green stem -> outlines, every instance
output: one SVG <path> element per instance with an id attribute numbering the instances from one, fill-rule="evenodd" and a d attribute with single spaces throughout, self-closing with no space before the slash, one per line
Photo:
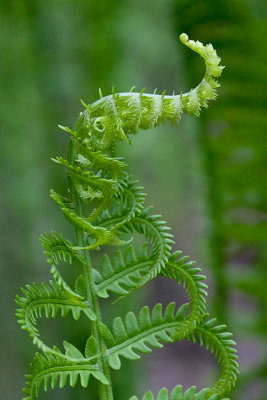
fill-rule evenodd
<path id="1" fill-rule="evenodd" d="M 100 309 L 91 267 L 91 262 L 89 252 L 90 251 L 84 250 L 82 252 L 83 258 L 87 262 L 83 264 L 83 275 L 85 280 L 87 300 L 92 306 L 92 308 L 95 313 L 97 318 L 96 321 L 90 321 L 91 334 L 95 337 L 97 344 L 97 351 L 100 355 L 98 361 L 100 371 L 105 375 L 109 382 L 109 385 L 104 385 L 102 382 L 98 381 L 99 392 L 100 400 L 113 400 L 113 396 L 110 372 L 109 366 L 106 355 L 106 346 L 104 340 L 101 338 L 100 327 L 102 321 Z M 81 203 L 71 179 L 69 177 L 69 187 L 72 201 L 73 201 L 75 209 L 78 215 L 82 216 Z M 86 247 L 87 245 L 85 231 L 77 227 L 75 227 L 76 238 L 78 247 Z M 75 161 L 75 153 L 71 139 L 70 138 L 68 154 L 68 161 L 73 165 Z"/>

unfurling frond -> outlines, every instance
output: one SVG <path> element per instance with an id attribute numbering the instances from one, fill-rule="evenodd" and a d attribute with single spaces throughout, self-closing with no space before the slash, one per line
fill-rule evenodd
<path id="1" fill-rule="evenodd" d="M 61 287 L 54 281 L 50 281 L 50 285 L 43 283 L 39 285 L 35 283 L 31 286 L 27 285 L 26 289 L 22 289 L 24 297 L 17 296 L 17 300 L 16 301 L 20 308 L 16 310 L 16 315 L 19 319 L 18 321 L 21 325 L 22 329 L 27 330 L 34 343 L 40 348 L 45 351 L 49 350 L 53 352 L 48 346 L 46 346 L 40 338 L 38 330 L 36 326 L 37 319 L 42 317 L 43 315 L 47 318 L 55 318 L 60 311 L 62 317 L 66 317 L 71 310 L 74 320 L 79 320 L 82 311 L 91 319 L 96 319 L 95 314 L 86 303 L 81 300 L 80 296 L 71 294 Z"/>
<path id="2" fill-rule="evenodd" d="M 152 243 L 153 247 L 152 253 L 155 261 L 148 273 L 144 277 L 140 282 L 140 286 L 145 284 L 150 280 L 156 277 L 164 268 L 170 254 L 171 246 L 175 243 L 172 239 L 173 235 L 169 233 L 170 228 L 165 225 L 165 221 L 161 221 L 161 215 L 152 215 L 150 214 L 152 207 L 148 207 L 137 216 L 133 218 L 127 223 L 123 227 L 124 231 L 137 232 L 144 235 L 146 239 Z"/>
<path id="3" fill-rule="evenodd" d="M 72 264 L 76 258 L 79 262 L 83 262 L 83 261 L 78 252 L 74 248 L 74 244 L 72 243 L 61 235 L 57 234 L 54 230 L 50 233 L 48 233 L 41 235 L 41 239 L 42 245 L 45 249 L 45 253 L 54 264 L 58 264 L 60 261 L 67 262 Z"/>
<path id="4" fill-rule="evenodd" d="M 181 256 L 181 251 L 175 251 L 170 257 L 166 265 L 165 269 L 161 271 L 161 275 L 173 279 L 177 280 L 178 284 L 182 284 L 187 291 L 189 296 L 190 302 L 190 313 L 187 319 L 188 328 L 190 332 L 194 326 L 201 321 L 205 312 L 206 306 L 205 307 L 207 292 L 207 285 L 202 281 L 206 279 L 206 277 L 200 274 L 201 270 L 202 269 L 194 267 L 195 262 L 190 261 L 188 256 Z M 184 332 L 181 337 L 184 338 Z"/>
<path id="5" fill-rule="evenodd" d="M 158 303 L 150 313 L 148 306 L 144 306 L 140 311 L 137 318 L 133 312 L 127 313 L 124 321 L 119 317 L 114 319 L 112 332 L 108 329 L 106 325 L 102 324 L 101 333 L 107 345 L 108 359 L 111 368 L 118 369 L 121 367 L 120 356 L 124 357 L 131 360 L 136 360 L 140 358 L 138 352 L 145 353 L 151 353 L 151 348 L 160 348 L 164 346 L 160 342 L 168 343 L 172 342 L 171 336 L 175 331 L 181 325 L 185 318 L 185 312 L 187 308 L 187 304 L 184 305 L 175 312 L 175 303 L 170 303 L 165 310 L 164 314 L 162 314 L 162 304 Z"/>
<path id="6" fill-rule="evenodd" d="M 187 34 L 181 34 L 180 39 L 184 44 L 204 58 L 206 69 L 205 75 L 200 84 L 189 92 L 182 95 L 166 95 L 165 91 L 161 94 L 147 94 L 143 91 L 136 93 L 131 91 L 127 93 L 116 93 L 99 99 L 90 106 L 90 111 L 85 111 L 92 122 L 92 126 L 90 132 L 93 137 L 95 146 L 96 144 L 101 148 L 106 149 L 112 145 L 112 140 L 124 140 L 129 141 L 127 135 L 137 133 L 139 129 L 144 130 L 157 126 L 167 120 L 172 124 L 176 124 L 180 121 L 182 113 L 193 114 L 199 117 L 201 107 L 207 107 L 207 102 L 217 98 L 216 89 L 219 85 L 215 78 L 220 76 L 224 67 L 219 65 L 220 60 L 211 44 L 205 46 L 198 41 L 188 40 Z M 102 130 L 99 136 L 99 128 L 96 129 L 95 123 L 101 124 Z"/>
<path id="7" fill-rule="evenodd" d="M 46 233 L 46 234 L 41 236 L 41 241 L 45 251 L 44 253 L 48 256 L 48 261 L 51 266 L 50 271 L 58 285 L 63 288 L 71 295 L 78 296 L 70 287 L 65 281 L 62 277 L 59 271 L 57 266 L 61 261 L 68 262 L 72 264 L 76 261 L 81 264 L 85 263 L 84 259 L 80 255 L 78 251 L 75 249 L 75 245 L 61 235 L 58 235 L 56 232 L 52 231 L 51 234 Z"/>
<path id="8" fill-rule="evenodd" d="M 227 325 L 216 325 L 216 318 L 213 318 L 196 327 L 195 331 L 188 338 L 193 342 L 197 341 L 201 345 L 203 345 L 213 353 L 221 365 L 222 367 L 222 372 L 220 377 L 216 384 L 210 390 L 210 394 L 215 394 L 224 395 L 230 392 L 234 386 L 239 372 L 238 367 L 236 351 L 234 347 L 236 343 L 232 339 L 233 334 L 227 331 Z"/>
<path id="9" fill-rule="evenodd" d="M 60 389 L 64 387 L 68 379 L 72 388 L 79 378 L 83 387 L 87 387 L 91 374 L 98 382 L 100 400 L 113 400 L 110 367 L 115 370 L 121 368 L 121 357 L 131 360 L 139 359 L 141 353 L 150 353 L 153 348 L 160 348 L 166 343 L 187 339 L 203 343 L 214 353 L 222 367 L 222 375 L 214 387 L 197 392 L 194 386 L 183 392 L 182 386 L 176 386 L 169 394 L 167 389 L 160 390 L 156 397 L 150 391 L 145 394 L 141 400 L 218 400 L 232 389 L 238 372 L 234 344 L 224 326 L 216 327 L 213 319 L 205 322 L 205 306 L 207 285 L 203 282 L 205 278 L 189 259 L 179 251 L 172 252 L 173 237 L 161 216 L 151 214 L 153 206 L 144 208 L 145 194 L 142 187 L 126 171 L 127 165 L 124 159 L 116 157 L 116 143 L 123 140 L 129 143 L 129 135 L 157 126 L 167 120 L 174 125 L 179 122 L 183 113 L 198 115 L 203 107 L 207 107 L 208 101 L 216 98 L 216 89 L 219 85 L 215 78 L 221 75 L 223 67 L 219 65 L 220 60 L 212 46 L 189 40 L 183 33 L 180 38 L 183 43 L 203 57 L 206 65 L 206 75 L 197 87 L 182 95 L 148 94 L 143 90 L 139 92 L 117 93 L 113 90 L 111 95 L 104 97 L 100 91 L 100 99 L 89 106 L 82 102 L 85 107 L 73 129 L 60 126 L 69 136 L 68 158 L 56 157 L 51 160 L 64 168 L 68 176 L 68 189 L 65 196 L 51 189 L 50 196 L 58 204 L 67 220 L 75 229 L 75 240 L 71 241 L 56 232 L 46 233 L 41 239 L 54 279 L 50 284 L 34 284 L 23 289 L 24 297 L 17 297 L 19 322 L 44 354 L 36 353 L 31 368 L 31 374 L 27 376 L 26 400 L 35 400 L 41 388 L 47 389 L 50 384 L 52 389 L 59 383 Z M 176 309 L 175 303 L 170 303 L 162 313 L 162 305 L 158 304 L 150 311 L 147 305 L 142 308 L 137 316 L 130 310 L 123 319 L 119 316 L 115 318 L 111 330 L 102 322 L 99 298 L 108 298 L 111 292 L 123 299 L 159 275 L 174 280 L 188 291 L 189 302 Z M 75 320 L 79 320 L 81 312 L 88 318 L 91 334 L 86 343 L 84 354 L 70 342 L 63 341 L 65 353 L 56 347 L 49 347 L 40 339 L 36 321 L 43 316 L 55 318 L 59 312 L 63 318 L 70 312 Z M 103 255 L 99 267 L 90 254 L 104 246 L 119 246 L 128 245 L 124 250 L 116 250 L 113 256 Z M 76 274 L 74 290 L 66 282 L 61 271 L 60 263 L 70 263 Z M 130 243 L 137 233 L 146 239 L 137 253 Z M 129 400 L 139 400 L 135 395 Z"/>
<path id="10" fill-rule="evenodd" d="M 58 383 L 60 388 L 64 388 L 69 378 L 69 383 L 71 387 L 75 386 L 79 377 L 82 388 L 83 387 L 87 387 L 89 379 L 91 375 L 97 380 L 106 385 L 108 384 L 108 380 L 102 372 L 98 370 L 97 366 L 89 363 L 82 359 L 76 361 L 76 362 L 65 359 L 64 356 L 56 356 L 46 352 L 42 355 L 37 352 L 31 365 L 30 371 L 30 375 L 27 375 L 27 386 L 23 391 L 26 396 L 23 400 L 32 400 L 36 399 L 42 386 L 46 392 L 51 384 L 51 389 L 54 389 Z"/>

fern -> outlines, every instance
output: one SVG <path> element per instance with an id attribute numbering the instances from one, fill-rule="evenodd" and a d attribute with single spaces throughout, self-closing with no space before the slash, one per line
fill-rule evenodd
<path id="1" fill-rule="evenodd" d="M 134 246 L 127 247 L 124 256 L 120 250 L 115 253 L 113 263 L 111 263 L 110 259 L 106 254 L 102 259 L 100 265 L 100 271 L 94 270 L 97 296 L 105 298 L 109 296 L 109 292 L 113 292 L 114 294 L 126 296 L 136 285 L 144 275 L 151 267 L 154 263 L 154 258 L 147 253 L 148 245 L 149 244 L 145 243 L 139 248 L 138 255 L 135 254 Z"/>
<path id="2" fill-rule="evenodd" d="M 64 287 L 59 285 L 54 281 L 50 281 L 50 286 L 44 283 L 40 285 L 34 283 L 33 286 L 27 285 L 27 290 L 23 289 L 24 297 L 17 296 L 16 302 L 21 308 L 17 310 L 16 314 L 23 329 L 27 330 L 29 334 L 33 339 L 33 343 L 43 350 L 48 351 L 55 352 L 43 343 L 39 337 L 39 333 L 36 327 L 36 320 L 44 314 L 46 318 L 55 318 L 60 311 L 62 317 L 66 317 L 71 310 L 72 315 L 75 320 L 79 320 L 82 311 L 87 315 L 89 319 L 95 320 L 96 318 L 95 314 L 85 302 L 83 302 L 78 294 L 73 295 L 73 292 L 66 291 Z"/>
<path id="3" fill-rule="evenodd" d="M 187 319 L 187 323 L 190 332 L 194 326 L 202 320 L 205 311 L 205 307 L 207 292 L 207 285 L 202 281 L 206 279 L 206 277 L 198 273 L 202 270 L 199 268 L 194 268 L 195 262 L 188 261 L 189 257 L 188 256 L 180 257 L 182 251 L 175 251 L 169 259 L 165 269 L 160 273 L 164 276 L 168 278 L 177 280 L 178 284 L 182 284 L 187 290 L 190 300 L 190 309 L 191 311 L 189 316 Z"/>
<path id="4" fill-rule="evenodd" d="M 106 385 L 108 383 L 103 373 L 98 370 L 97 366 L 92 365 L 83 361 L 82 353 L 79 358 L 77 355 L 78 350 L 71 347 L 72 354 L 76 356 L 76 361 L 70 361 L 65 358 L 67 357 L 51 355 L 51 352 L 45 352 L 43 356 L 37 352 L 31 365 L 31 374 L 27 376 L 27 387 L 23 390 L 26 395 L 25 400 L 30 400 L 37 397 L 41 386 L 43 386 L 46 392 L 50 383 L 53 390 L 59 382 L 59 388 L 63 388 L 66 384 L 69 377 L 69 383 L 71 387 L 75 386 L 79 377 L 82 387 L 87 387 L 90 376 L 91 375 L 96 379 Z M 65 345 L 68 349 L 69 347 L 65 342 Z"/>
<path id="5" fill-rule="evenodd" d="M 169 396 L 168 390 L 165 388 L 161 389 L 158 393 L 156 397 L 154 397 L 152 392 L 150 391 L 145 394 L 142 398 L 141 400 L 205 400 L 207 396 L 208 392 L 208 389 L 204 389 L 200 391 L 200 392 L 196 394 L 196 388 L 197 387 L 193 386 L 188 389 L 183 393 L 183 389 L 181 385 L 177 385 L 176 388 L 175 386 Z M 210 397 L 210 400 L 217 400 L 219 399 L 218 395 L 214 395 Z M 134 396 L 129 399 L 132 400 L 137 400 L 139 399 L 135 396 Z M 226 398 L 222 400 L 230 400 Z"/>
<path id="6" fill-rule="evenodd" d="M 102 336 L 106 343 L 108 351 L 108 361 L 110 366 L 115 369 L 119 369 L 121 365 L 120 356 L 124 357 L 131 360 L 136 360 L 140 358 L 140 355 L 136 353 L 136 350 L 143 353 L 151 353 L 150 346 L 156 348 L 162 348 L 160 341 L 171 344 L 172 340 L 170 336 L 184 320 L 187 304 L 181 306 L 174 316 L 175 303 L 170 303 L 165 311 L 164 316 L 162 316 L 162 306 L 159 302 L 153 309 L 150 316 L 149 308 L 145 306 L 141 309 L 137 318 L 133 312 L 129 312 L 126 316 L 124 322 L 120 317 L 116 317 L 113 323 L 113 332 L 111 332 L 103 323 L 101 327 Z"/>
<path id="7" fill-rule="evenodd" d="M 31 374 L 27 376 L 26 400 L 35 400 L 42 386 L 47 391 L 49 383 L 54 389 L 58 381 L 60 388 L 64 387 L 68 379 L 72 388 L 79 378 L 83 387 L 87 387 L 91 374 L 98 382 L 100 400 L 113 400 L 113 395 L 110 368 L 117 370 L 121 367 L 121 357 L 133 360 L 141 359 L 140 353 L 149 354 L 153 348 L 161 348 L 164 344 L 184 339 L 197 341 L 213 351 L 222 366 L 222 375 L 214 387 L 204 389 L 197 393 L 194 386 L 183 394 L 181 386 L 175 387 L 169 396 L 167 389 L 162 389 L 157 396 L 157 400 L 189 400 L 218 399 L 231 391 L 238 372 L 234 344 L 224 326 L 214 326 L 214 320 L 206 321 L 205 303 L 207 285 L 202 281 L 206 279 L 188 258 L 179 251 L 172 252 L 173 237 L 161 216 L 151 214 L 152 207 L 144 208 L 145 194 L 142 187 L 127 174 L 125 161 L 115 156 L 116 142 L 123 139 L 129 142 L 128 135 L 137 133 L 138 129 L 147 129 L 169 120 L 173 125 L 179 121 L 183 112 L 198 115 L 201 107 L 207 107 L 207 101 L 216 98 L 215 88 L 220 84 L 214 79 L 220 75 L 223 67 L 219 65 L 220 60 L 212 46 L 189 40 L 186 34 L 181 34 L 181 41 L 204 58 L 206 65 L 206 73 L 200 84 L 188 93 L 176 96 L 139 93 L 117 93 L 101 98 L 91 105 L 86 105 L 73 129 L 60 127 L 70 135 L 68 158 L 57 157 L 52 160 L 66 169 L 69 179 L 68 198 L 52 190 L 51 197 L 60 207 L 68 221 L 74 226 L 76 237 L 75 243 L 54 232 L 46 233 L 41 239 L 54 279 L 50 284 L 34 284 L 23 289 L 24 297 L 17 297 L 19 322 L 44 354 L 36 353 L 31 366 Z M 170 303 L 163 312 L 161 304 L 157 304 L 151 311 L 147 306 L 142 307 L 137 317 L 131 310 L 123 318 L 116 316 L 111 329 L 102 322 L 98 298 L 108 298 L 111 292 L 122 299 L 160 274 L 181 284 L 188 290 L 189 303 L 176 308 L 175 303 Z M 37 319 L 43 316 L 55 318 L 59 311 L 64 318 L 70 311 L 77 321 L 82 313 L 88 318 L 91 334 L 86 343 L 84 354 L 70 343 L 63 341 L 65 352 L 56 347 L 49 347 L 40 338 L 37 326 Z M 99 269 L 91 264 L 90 255 L 104 245 L 127 245 L 125 251 L 117 250 L 112 258 L 103 255 Z M 73 289 L 68 285 L 59 271 L 59 266 L 62 262 L 76 265 L 77 278 Z M 132 245 L 128 245 L 124 235 L 144 235 L 145 241 L 137 253 Z M 153 394 L 149 392 L 144 395 L 143 400 L 154 399 Z"/>

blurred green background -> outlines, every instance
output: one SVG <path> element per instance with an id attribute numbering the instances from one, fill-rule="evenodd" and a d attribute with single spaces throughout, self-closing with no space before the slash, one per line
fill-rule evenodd
<path id="1" fill-rule="evenodd" d="M 178 0 L 90 0 L 2 0 L 0 4 L 0 114 L 1 122 L 0 149 L 1 195 L 0 199 L 1 245 L 1 322 L 0 360 L 1 399 L 20 399 L 25 374 L 35 350 L 27 334 L 21 331 L 14 315 L 14 298 L 22 286 L 33 281 L 41 282 L 50 279 L 48 266 L 39 241 L 40 233 L 54 229 L 70 236 L 71 230 L 58 209 L 48 197 L 51 186 L 63 192 L 67 181 L 63 171 L 50 161 L 51 156 L 66 154 L 67 137 L 57 128 L 57 124 L 72 125 L 81 109 L 80 98 L 89 103 L 96 100 L 100 86 L 104 95 L 110 94 L 113 84 L 117 92 L 128 91 L 134 84 L 139 91 L 145 86 L 147 92 L 167 90 L 187 91 L 198 83 L 204 71 L 203 62 L 178 42 L 178 35 L 184 31 L 193 39 L 213 43 L 226 68 L 223 73 L 218 100 L 202 113 L 200 118 L 184 117 L 182 123 L 176 127 L 165 126 L 141 133 L 132 140 L 133 146 L 120 145 L 120 154 L 128 159 L 130 171 L 141 183 L 148 194 L 147 205 L 154 204 L 156 213 L 161 213 L 175 234 L 176 246 L 198 262 L 208 277 L 209 289 L 208 310 L 234 332 L 240 358 L 241 375 L 231 400 L 267 400 L 267 267 L 266 180 L 267 165 L 266 68 L 267 8 L 265 0 L 204 0 L 200 1 Z M 218 373 L 213 357 L 197 345 L 183 342 L 155 351 L 138 362 L 125 362 L 121 371 L 114 375 L 116 399 L 123 400 L 134 394 L 140 395 L 150 388 L 155 392 L 164 386 L 170 388 L 179 383 L 186 388 L 194 384 L 200 388 L 212 384 Z M 147 303 L 185 301 L 185 291 L 162 278 L 152 282 L 136 296 L 114 306 L 103 305 L 106 320 Z M 62 339 L 73 340 L 82 346 L 88 334 L 83 320 L 78 324 L 67 318 L 40 322 L 41 331 L 50 343 L 62 344 Z M 40 393 L 40 398 L 79 400 L 91 398 L 87 389 L 77 389 Z M 71 279 L 72 272 L 65 268 Z"/>

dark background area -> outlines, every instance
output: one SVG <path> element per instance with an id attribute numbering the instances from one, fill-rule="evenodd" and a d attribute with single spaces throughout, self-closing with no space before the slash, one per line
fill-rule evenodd
<path id="1" fill-rule="evenodd" d="M 130 171 L 143 185 L 148 196 L 146 204 L 153 204 L 155 212 L 162 214 L 175 235 L 176 247 L 197 261 L 209 279 L 208 311 L 234 333 L 240 359 L 240 378 L 231 400 L 265 400 L 267 396 L 267 290 L 267 274 L 266 173 L 267 169 L 266 66 L 267 9 L 265 0 L 206 0 L 200 1 L 178 0 L 131 1 L 85 0 L 3 0 L 0 4 L 0 117 L 1 121 L 0 148 L 1 192 L 0 196 L 1 306 L 1 322 L 0 360 L 1 399 L 20 399 L 29 363 L 35 351 L 26 333 L 21 331 L 15 317 L 15 296 L 26 283 L 48 281 L 51 277 L 39 240 L 41 233 L 54 229 L 68 236 L 71 232 L 60 211 L 49 198 L 50 187 L 63 192 L 67 181 L 63 171 L 49 160 L 56 155 L 66 155 L 68 138 L 58 129 L 57 124 L 72 126 L 81 109 L 80 98 L 89 103 L 96 101 L 99 86 L 105 95 L 110 94 L 113 84 L 117 92 L 128 91 L 134 85 L 138 91 L 145 87 L 147 92 L 160 91 L 187 91 L 198 83 L 204 72 L 203 61 L 178 41 L 179 33 L 186 32 L 192 39 L 213 44 L 225 65 L 218 99 L 198 118 L 185 116 L 177 127 L 167 125 L 141 133 L 133 138 L 131 147 L 126 144 L 119 146 L 119 154 L 128 160 Z M 195 385 L 200 389 L 213 383 L 219 371 L 212 355 L 198 345 L 184 341 L 166 346 L 137 362 L 124 362 L 122 370 L 113 374 L 116 399 L 123 400 L 134 394 L 141 395 L 150 388 L 155 394 L 163 385 L 170 389 L 177 384 L 183 384 L 184 388 Z M 144 304 L 167 303 L 172 300 L 182 304 L 186 298 L 184 290 L 172 282 L 159 278 L 125 301 L 112 306 L 103 303 L 104 320 L 110 322 L 118 313 L 123 315 L 130 309 L 137 310 Z M 82 346 L 88 334 L 85 322 L 75 323 L 69 318 L 63 319 L 40 321 L 41 332 L 49 343 L 59 345 L 66 339 Z M 48 394 L 40 393 L 40 398 L 83 400 L 90 397 L 89 391 L 78 388 L 57 390 Z M 71 278 L 73 273 L 67 265 L 65 273 Z"/>

